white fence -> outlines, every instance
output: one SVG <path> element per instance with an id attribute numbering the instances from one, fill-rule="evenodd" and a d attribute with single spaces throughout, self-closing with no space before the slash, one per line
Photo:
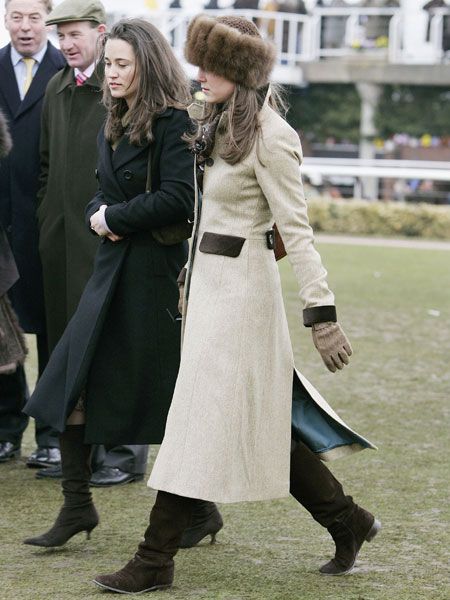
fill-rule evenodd
<path id="1" fill-rule="evenodd" d="M 450 15 L 450 8 L 435 9 L 431 12 L 427 23 L 422 22 L 416 31 L 411 29 L 411 24 L 406 24 L 404 10 L 397 8 L 369 8 L 349 7 L 345 8 L 316 8 L 308 15 L 253 10 L 235 11 L 257 23 L 265 37 L 272 39 L 277 48 L 281 79 L 285 78 L 284 83 L 290 83 L 293 76 L 288 69 L 298 69 L 299 63 L 331 58 L 362 56 L 381 59 L 394 64 L 416 63 L 437 64 L 450 59 L 450 51 L 447 47 Z M 199 9 L 179 9 L 153 10 L 145 9 L 143 2 L 125 3 L 113 0 L 106 3 L 112 21 L 124 16 L 140 14 L 149 18 L 159 26 L 172 43 L 177 54 L 181 59 L 187 24 Z M 0 25 L 0 44 L 6 43 L 9 39 L 6 30 Z M 414 55 L 409 51 L 404 39 L 413 37 Z M 232 9 L 207 11 L 211 15 L 229 13 Z M 428 13 L 421 11 L 423 19 L 427 20 Z M 5 10 L 1 5 L 0 14 Z"/>
<path id="2" fill-rule="evenodd" d="M 441 184 L 450 182 L 450 162 L 434 161 L 370 159 L 347 158 L 305 157 L 301 167 L 302 174 L 307 176 L 312 185 L 321 188 L 346 188 L 351 191 L 349 195 L 356 197 L 365 197 L 364 188 L 364 182 L 369 178 L 375 181 L 376 195 L 370 198 L 405 199 L 443 204 L 450 204 L 450 193 L 448 185 Z M 415 190 L 409 186 L 409 182 L 418 182 Z M 425 189 L 420 186 L 419 182 L 426 182 Z"/>
<path id="3" fill-rule="evenodd" d="M 406 49 L 404 41 L 405 36 L 404 15 L 402 9 L 390 8 L 354 8 L 317 8 L 309 15 L 252 10 L 235 11 L 257 24 L 265 37 L 273 40 L 277 48 L 278 63 L 280 67 L 298 67 L 299 63 L 319 60 L 334 57 L 347 57 L 364 56 L 368 58 L 377 58 L 393 64 L 419 63 L 438 64 L 447 59 L 446 39 L 444 35 L 445 20 L 450 19 L 450 9 L 435 9 L 430 16 L 428 26 L 423 28 L 416 38 L 416 51 L 414 56 Z M 171 42 L 177 54 L 181 58 L 187 25 L 195 13 L 186 9 L 166 9 L 168 10 L 151 12 L 149 16 L 161 29 Z M 209 10 L 208 15 L 224 14 L 222 10 Z"/>
<path id="4" fill-rule="evenodd" d="M 438 181 L 450 181 L 450 162 L 437 161 L 395 160 L 376 159 L 372 160 L 362 159 L 350 159 L 305 157 L 302 166 L 302 172 L 311 177 L 317 175 L 336 176 L 368 177 L 402 179 L 412 179 Z"/>

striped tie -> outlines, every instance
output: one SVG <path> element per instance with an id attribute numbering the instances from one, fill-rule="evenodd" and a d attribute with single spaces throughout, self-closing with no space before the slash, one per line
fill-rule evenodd
<path id="1" fill-rule="evenodd" d="M 31 84 L 33 77 L 33 67 L 35 63 L 35 59 L 31 57 L 23 57 L 22 60 L 26 67 L 26 72 L 22 90 L 24 96 L 25 96 Z"/>
<path id="2" fill-rule="evenodd" d="M 85 82 L 86 82 L 88 78 L 84 73 L 80 72 L 78 73 L 77 73 L 75 77 L 77 87 L 78 86 L 83 86 Z"/>

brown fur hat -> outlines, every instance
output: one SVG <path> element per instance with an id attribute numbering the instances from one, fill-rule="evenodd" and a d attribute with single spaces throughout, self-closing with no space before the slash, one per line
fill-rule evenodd
<path id="1" fill-rule="evenodd" d="M 7 124 L 6 119 L 2 112 L 0 110 L 0 158 L 5 157 L 9 152 L 12 146 L 12 141 L 9 132 Z"/>
<path id="2" fill-rule="evenodd" d="M 232 16 L 223 16 L 212 18 L 205 15 L 199 15 L 192 20 L 188 28 L 185 50 L 185 57 L 188 62 L 199 67 L 250 89 L 256 89 L 268 83 L 270 74 L 273 68 L 276 54 L 274 45 L 263 40 L 255 24 L 242 17 Z"/>

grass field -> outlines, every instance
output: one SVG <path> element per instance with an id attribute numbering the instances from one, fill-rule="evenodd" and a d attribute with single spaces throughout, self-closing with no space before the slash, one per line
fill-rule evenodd
<path id="1" fill-rule="evenodd" d="M 297 288 L 286 259 L 281 264 L 287 309 L 298 366 L 309 377 L 345 420 L 379 446 L 379 452 L 367 451 L 331 465 L 350 495 L 380 518 L 384 527 L 373 543 L 364 545 L 353 575 L 332 579 L 318 575 L 317 567 L 334 552 L 330 537 L 291 497 L 281 501 L 223 506 L 225 527 L 218 537 L 218 543 L 180 552 L 176 560 L 176 581 L 172 591 L 154 593 L 150 598 L 169 600 L 442 600 L 450 598 L 449 474 L 450 316 L 450 252 L 439 251 L 324 245 L 318 246 L 329 272 L 330 283 L 336 294 L 339 318 L 353 343 L 354 353 L 350 367 L 334 375 L 325 370 L 312 344 L 309 331 L 302 328 Z M 60 502 L 58 482 L 37 481 L 22 460 L 0 466 L 0 600 L 99 599 L 106 596 L 89 582 L 95 574 L 115 570 L 131 557 L 144 529 L 154 494 L 141 483 L 120 488 L 95 491 L 95 499 L 103 520 L 88 543 L 80 533 L 62 549 L 44 551 L 20 544 L 23 537 L 42 532 L 52 522 Z M 33 449 L 32 431 L 28 428 L 22 456 Z M 33 356 L 28 367 L 33 370 Z"/>

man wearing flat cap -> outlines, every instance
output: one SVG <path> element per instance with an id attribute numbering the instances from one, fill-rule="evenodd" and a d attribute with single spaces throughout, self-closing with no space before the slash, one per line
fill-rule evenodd
<path id="1" fill-rule="evenodd" d="M 99 237 L 91 235 L 85 223 L 85 207 L 98 190 L 95 172 L 97 160 L 97 134 L 105 119 L 105 110 L 102 104 L 102 65 L 95 66 L 100 40 L 106 30 L 106 15 L 104 7 L 99 0 L 64 0 L 47 16 L 46 25 L 56 25 L 60 48 L 68 65 L 50 80 L 44 100 L 41 140 L 41 185 L 38 195 L 38 219 L 40 231 L 40 252 L 43 269 L 47 327 L 50 351 L 54 349 L 75 310 L 91 272 Z M 147 446 L 122 446 L 112 449 L 94 461 L 99 467 L 90 480 L 93 485 L 113 485 L 141 479 L 145 471 L 147 456 Z M 47 469 L 38 473 L 39 477 L 61 476 L 58 470 Z"/>

